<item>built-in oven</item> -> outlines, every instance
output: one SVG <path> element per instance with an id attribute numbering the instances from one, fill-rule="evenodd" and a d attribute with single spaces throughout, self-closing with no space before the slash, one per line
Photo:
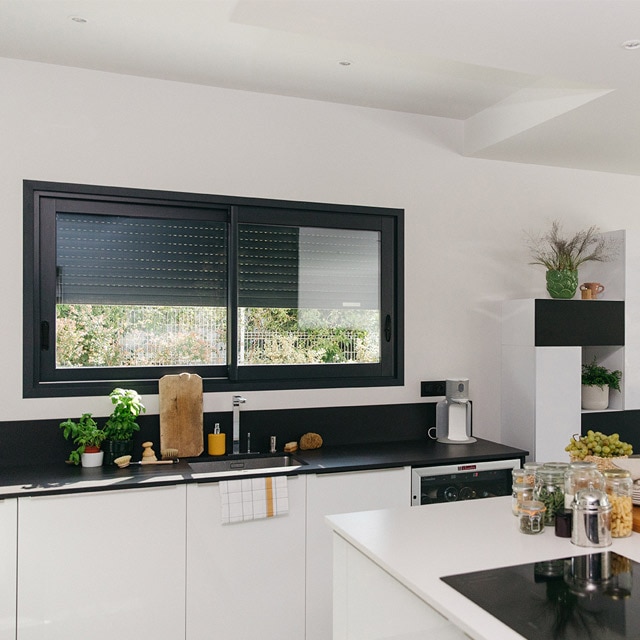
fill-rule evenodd
<path id="1" fill-rule="evenodd" d="M 512 470 L 521 466 L 521 459 L 506 459 L 508 460 L 473 462 L 466 462 L 457 464 L 412 468 L 411 505 L 419 505 L 466 500 L 510 495 L 512 491 Z"/>

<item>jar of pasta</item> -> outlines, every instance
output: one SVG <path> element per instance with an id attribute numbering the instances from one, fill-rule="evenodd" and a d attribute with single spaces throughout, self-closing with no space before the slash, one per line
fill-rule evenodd
<path id="1" fill-rule="evenodd" d="M 608 495 L 612 507 L 611 516 L 611 533 L 612 537 L 627 537 L 631 535 L 633 527 L 633 504 L 632 500 L 633 486 L 633 482 L 629 471 L 621 469 L 606 469 L 603 473 L 605 480 L 605 489 Z"/>

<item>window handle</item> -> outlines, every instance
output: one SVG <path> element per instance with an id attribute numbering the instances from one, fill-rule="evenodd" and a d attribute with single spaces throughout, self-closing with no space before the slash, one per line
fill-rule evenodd
<path id="1" fill-rule="evenodd" d="M 385 325 L 384 329 L 385 337 L 386 341 L 389 342 L 391 341 L 391 316 L 387 314 L 385 321 Z"/>
<path id="2" fill-rule="evenodd" d="M 40 325 L 40 346 L 42 350 L 49 350 L 49 346 L 50 342 L 49 337 L 49 323 L 46 321 L 42 321 Z"/>

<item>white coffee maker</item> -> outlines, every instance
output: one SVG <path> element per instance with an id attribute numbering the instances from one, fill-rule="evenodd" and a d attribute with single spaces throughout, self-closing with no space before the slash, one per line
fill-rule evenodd
<path id="1" fill-rule="evenodd" d="M 477 441 L 471 435 L 471 405 L 469 401 L 469 380 L 460 378 L 446 379 L 445 399 L 436 404 L 436 438 L 438 442 L 450 444 L 464 444 Z"/>

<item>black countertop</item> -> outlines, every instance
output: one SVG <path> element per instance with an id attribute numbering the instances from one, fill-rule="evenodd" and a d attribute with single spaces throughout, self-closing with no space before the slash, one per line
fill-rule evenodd
<path id="1" fill-rule="evenodd" d="M 331 473 L 411 466 L 435 466 L 469 462 L 524 458 L 528 452 L 489 441 L 480 439 L 473 443 L 452 445 L 427 440 L 333 446 L 326 446 L 315 450 L 297 451 L 292 455 L 304 464 L 285 474 L 292 475 L 311 473 Z M 123 469 L 115 467 L 82 468 L 66 464 L 14 467 L 0 471 L 0 498 L 19 497 L 47 494 L 57 494 L 104 490 L 127 489 L 201 482 L 215 482 L 234 478 L 226 477 L 194 477 L 188 462 L 215 459 L 207 456 L 197 458 L 183 459 L 172 465 L 133 465 Z M 241 478 L 269 474 L 243 472 Z"/>

